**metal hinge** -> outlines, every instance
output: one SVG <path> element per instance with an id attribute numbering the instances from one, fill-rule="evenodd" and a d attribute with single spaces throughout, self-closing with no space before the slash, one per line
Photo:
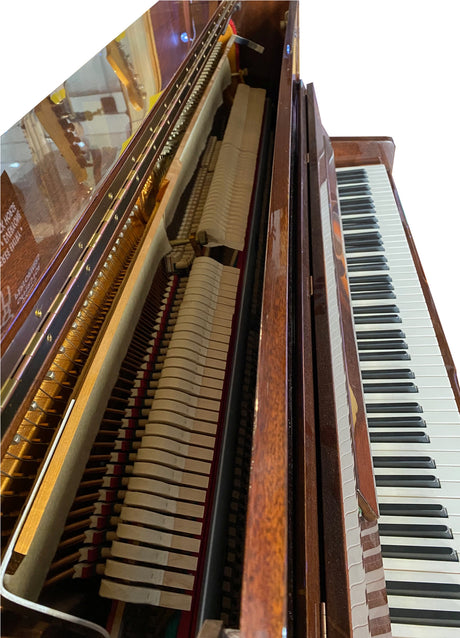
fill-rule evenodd
<path id="1" fill-rule="evenodd" d="M 325 602 L 321 602 L 321 637 L 323 638 L 327 638 L 327 633 L 326 614 L 326 604 Z"/>

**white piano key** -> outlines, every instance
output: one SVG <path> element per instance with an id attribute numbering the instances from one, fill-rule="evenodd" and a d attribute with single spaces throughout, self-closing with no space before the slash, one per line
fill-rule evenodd
<path id="1" fill-rule="evenodd" d="M 457 498 L 460 493 L 460 480 L 455 480 L 453 481 L 446 481 L 441 484 L 441 488 L 422 488 L 396 487 L 376 486 L 377 496 L 396 497 L 404 498 L 405 497 L 411 497 L 415 491 L 420 498 L 426 497 L 443 499 L 448 498 Z M 440 496 L 436 496 L 438 492 Z"/>
<path id="2" fill-rule="evenodd" d="M 422 366 L 411 361 L 406 361 L 406 365 L 402 365 L 405 361 L 392 361 L 386 360 L 381 362 L 373 361 L 363 361 L 360 367 L 363 374 L 363 384 L 380 381 L 384 383 L 391 381 L 398 383 L 412 382 L 416 385 L 419 391 L 432 388 L 449 388 L 451 387 L 447 376 L 440 366 Z M 400 365 L 391 365 L 394 363 Z M 396 399 L 397 393 L 394 396 Z"/>
<path id="3" fill-rule="evenodd" d="M 400 368 L 405 369 L 409 368 L 415 373 L 416 377 L 432 376 L 437 378 L 441 377 L 448 380 L 444 364 L 440 355 L 439 359 L 430 365 L 424 365 L 423 363 L 410 361 L 364 361 L 360 362 L 360 368 L 363 370 L 390 369 L 395 369 Z"/>
<path id="4" fill-rule="evenodd" d="M 390 581 L 401 582 L 432 583 L 457 585 L 460 586 L 460 574 L 444 574 L 436 572 L 426 571 L 428 572 L 408 570 L 407 571 L 401 570 L 389 570 L 391 569 L 385 571 L 386 580 Z"/>
<path id="5" fill-rule="evenodd" d="M 459 634 L 459 629 L 455 627 L 436 626 L 436 627 L 431 626 L 413 625 L 397 623 L 391 622 L 392 638 L 458 638 Z"/>
<path id="6" fill-rule="evenodd" d="M 378 393 L 370 391 L 370 386 L 376 381 L 365 380 L 364 382 L 369 388 L 364 390 L 365 397 L 365 401 L 370 403 L 378 400 L 385 401 L 384 397 L 393 397 L 398 401 L 416 401 L 423 406 L 425 405 L 425 400 L 445 400 L 448 402 L 443 409 L 456 409 L 456 405 L 453 392 L 449 386 L 430 386 L 423 384 L 414 382 L 417 387 L 417 392 L 404 393 L 396 392 L 392 395 L 392 392 L 378 394 Z M 387 382 L 387 379 L 382 379 L 382 383 Z"/>
<path id="7" fill-rule="evenodd" d="M 454 482 L 458 484 L 460 481 L 460 464 L 457 468 L 447 467 L 425 468 L 384 468 L 380 467 L 375 469 L 375 476 L 390 476 L 394 475 L 403 476 L 421 476 L 425 475 L 430 476 L 435 476 L 442 482 L 443 486 L 445 482 Z"/>
<path id="8" fill-rule="evenodd" d="M 434 610 L 452 612 L 460 612 L 460 601 L 452 599 L 446 599 L 400 596 L 395 596 L 389 595 L 388 600 L 390 608 L 411 609 L 430 610 Z"/>
<path id="9" fill-rule="evenodd" d="M 395 570 L 419 572 L 432 572 L 440 574 L 460 574 L 460 563 L 455 561 L 439 560 L 416 560 L 408 558 L 387 558 L 383 557 L 383 568 L 385 573 L 389 570 Z"/>
<path id="10" fill-rule="evenodd" d="M 437 438 L 433 437 L 430 443 L 423 444 L 421 443 L 378 443 L 372 442 L 371 445 L 372 456 L 378 456 L 383 451 L 393 451 L 395 454 L 404 455 L 404 451 L 410 447 L 411 451 L 416 452 L 421 455 L 432 455 L 436 460 L 436 452 L 441 451 L 450 451 L 460 452 L 460 438 L 458 437 L 452 439 L 451 437 Z"/>

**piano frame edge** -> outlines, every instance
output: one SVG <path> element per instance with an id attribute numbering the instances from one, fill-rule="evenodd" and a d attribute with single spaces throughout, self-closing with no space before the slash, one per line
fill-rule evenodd
<path id="1" fill-rule="evenodd" d="M 289 487 L 289 425 L 291 417 L 288 367 L 289 363 L 290 241 L 290 220 L 289 209 L 291 182 L 291 117 L 293 98 L 294 48 L 291 44 L 295 36 L 298 17 L 296 3 L 291 3 L 285 39 L 280 80 L 272 175 L 272 187 L 269 206 L 257 378 L 254 432 L 247 517 L 240 623 L 240 634 L 246 638 L 260 635 L 281 636 L 290 633 L 291 618 L 289 612 L 292 604 L 289 585 L 289 541 L 288 521 L 290 516 Z"/>

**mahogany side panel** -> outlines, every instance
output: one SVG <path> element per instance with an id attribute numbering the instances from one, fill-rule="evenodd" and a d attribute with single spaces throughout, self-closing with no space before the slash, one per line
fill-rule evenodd
<path id="1" fill-rule="evenodd" d="M 355 337 L 350 290 L 347 276 L 346 261 L 337 193 L 337 181 L 332 147 L 329 138 L 325 135 L 326 166 L 334 241 L 333 247 L 338 286 L 339 302 L 341 317 L 342 340 L 347 370 L 348 391 L 351 414 L 352 433 L 357 487 L 359 504 L 367 520 L 375 520 L 378 516 L 378 506 L 366 414 L 357 347 Z"/>
<path id="2" fill-rule="evenodd" d="M 295 412 L 293 427 L 294 435 L 293 456 L 296 469 L 295 481 L 296 487 L 294 494 L 295 507 L 295 567 L 296 571 L 295 610 L 296 635 L 314 638 L 321 636 L 320 550 L 319 545 L 316 418 L 315 413 L 313 343 L 311 310 L 312 296 L 310 275 L 311 271 L 309 220 L 309 194 L 307 172 L 307 118 L 303 84 L 298 84 L 296 94 L 296 108 L 293 115 L 298 119 L 294 129 L 297 146 L 297 194 L 293 266 L 295 270 L 296 298 L 295 311 L 296 327 L 293 368 L 293 379 Z"/>
<path id="3" fill-rule="evenodd" d="M 323 545 L 323 571 L 327 616 L 327 633 L 332 638 L 353 635 L 351 613 L 351 607 L 346 559 L 346 548 L 345 525 L 335 399 L 332 391 L 334 387 L 329 326 L 325 262 L 321 217 L 320 188 L 327 178 L 326 153 L 324 142 L 324 134 L 312 85 L 307 85 L 307 105 L 309 138 L 310 178 L 310 224 L 312 255 L 314 328 L 316 350 L 316 394 L 318 423 L 320 479 L 321 483 L 321 510 Z"/>
<path id="4" fill-rule="evenodd" d="M 458 409 L 460 410 L 460 384 L 456 368 L 442 326 L 428 282 L 409 227 L 392 175 L 389 172 L 389 178 L 402 223 L 420 283 L 421 288 L 426 302 L 433 326 L 449 379 Z"/>
<path id="5" fill-rule="evenodd" d="M 272 184 L 267 231 L 266 250 L 256 393 L 255 417 L 248 505 L 240 623 L 240 634 L 245 638 L 285 635 L 288 627 L 289 597 L 288 577 L 289 509 L 288 499 L 289 445 L 289 352 L 289 217 L 292 87 L 292 46 L 289 53 L 284 55 L 281 73 L 273 163 Z M 296 15 L 292 12 L 289 22 L 286 43 L 292 40 Z"/>
<path id="6" fill-rule="evenodd" d="M 391 173 L 393 166 L 395 150 L 395 145 L 392 137 L 330 137 L 335 157 L 335 163 L 336 167 L 354 166 L 364 164 L 371 164 L 382 163 L 386 166 L 387 171 Z"/>

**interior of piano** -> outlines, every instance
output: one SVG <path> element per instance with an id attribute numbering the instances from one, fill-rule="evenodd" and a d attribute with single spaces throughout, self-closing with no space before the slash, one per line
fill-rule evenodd
<path id="1" fill-rule="evenodd" d="M 265 238 L 278 83 L 285 26 L 285 5 L 276 2 L 262 26 L 251 19 L 260 9 L 259 2 L 237 8 L 223 37 L 217 38 L 174 122 L 167 121 L 168 134 L 141 189 L 92 279 L 76 312 L 69 318 L 44 375 L 10 434 L 2 461 L 2 539 L 5 543 L 3 584 L 13 595 L 5 604 L 3 624 L 8 635 L 53 636 L 70 635 L 153 636 L 194 636 L 205 618 L 223 618 L 227 627 L 238 627 L 246 497 L 248 489 Z M 140 92 L 128 81 L 125 87 L 132 104 L 141 104 Z M 121 54 L 114 41 L 109 52 L 112 59 Z M 235 41 L 236 31 L 250 42 Z M 193 65 L 195 52 L 183 64 Z M 96 231 L 90 242 L 102 241 Z M 83 259 L 74 270 L 86 268 Z M 216 29 L 228 22 L 227 14 Z"/>

